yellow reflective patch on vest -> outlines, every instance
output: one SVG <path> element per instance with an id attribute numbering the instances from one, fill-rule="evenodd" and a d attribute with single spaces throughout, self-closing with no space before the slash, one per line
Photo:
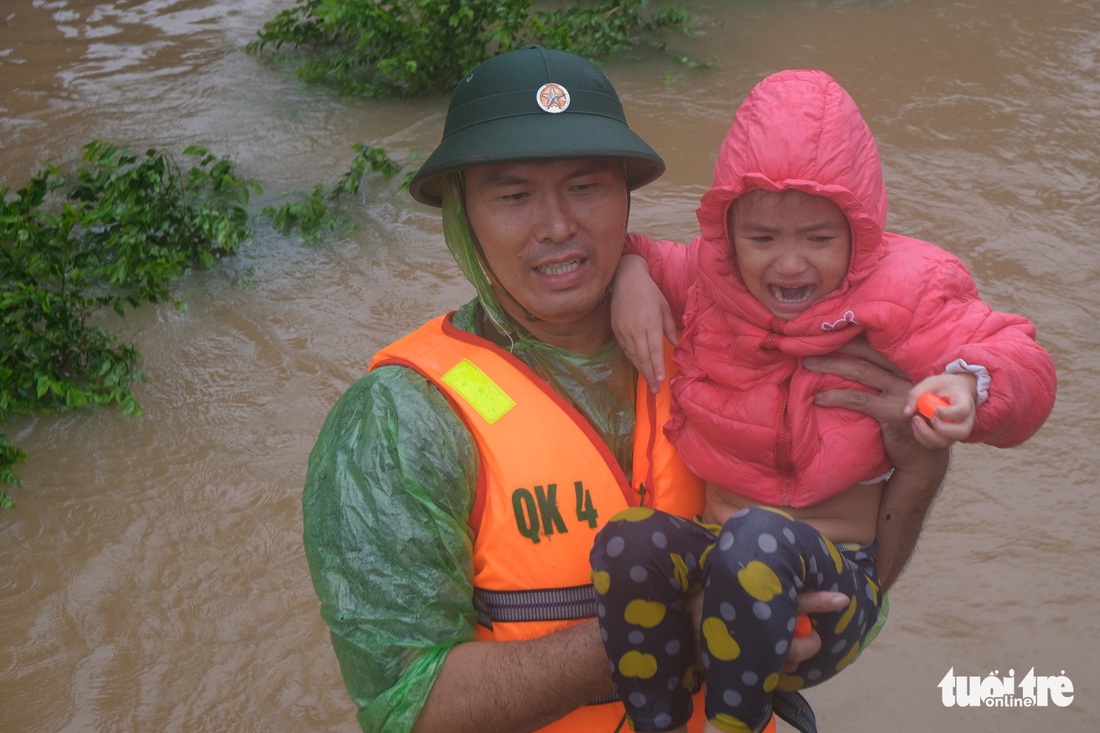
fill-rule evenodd
<path id="1" fill-rule="evenodd" d="M 515 406 L 515 402 L 481 370 L 467 359 L 463 359 L 443 375 L 442 380 L 449 385 L 469 403 L 489 424 L 493 424 Z"/>

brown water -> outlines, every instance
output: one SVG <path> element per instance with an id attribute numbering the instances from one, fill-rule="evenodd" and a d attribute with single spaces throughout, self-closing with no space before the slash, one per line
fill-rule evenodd
<path id="1" fill-rule="evenodd" d="M 714 65 L 697 73 L 654 60 L 608 64 L 633 124 L 667 158 L 669 173 L 635 197 L 633 226 L 671 239 L 691 236 L 695 203 L 709 180 L 714 152 L 742 95 L 764 74 L 786 67 L 826 68 L 852 92 L 877 134 L 892 193 L 890 228 L 943 244 L 969 262 L 986 298 L 997 307 L 1030 315 L 1060 368 L 1061 386 L 1055 413 L 1037 437 L 1017 450 L 962 446 L 914 561 L 893 592 L 891 623 L 858 665 L 810 695 L 824 731 L 1094 731 L 1100 729 L 1100 627 L 1093 559 L 1100 550 L 1096 408 L 1100 405 L 1100 260 L 1094 251 L 1100 215 L 1100 3 L 1006 0 L 754 0 L 689 4 L 704 36 L 677 45 Z M 380 346 L 472 294 L 442 247 L 437 216 L 380 183 L 370 187 L 355 236 L 314 249 L 261 230 L 248 251 L 178 285 L 188 312 L 147 306 L 117 326 L 141 350 L 148 382 L 136 389 L 145 414 L 130 420 L 108 411 L 11 420 L 3 427 L 29 454 L 16 510 L 0 513 L 0 731 L 353 731 L 357 729 L 316 605 L 300 545 L 300 491 L 309 450 L 327 410 Z M 176 151 L 194 142 L 235 158 L 242 172 L 265 182 L 270 201 L 280 192 L 334 181 L 350 163 L 351 145 L 364 139 L 412 162 L 437 142 L 446 101 L 370 102 L 339 101 L 235 50 L 290 0 L 5 1 L 0 16 L 0 186 L 20 187 L 37 161 L 72 157 L 91 138 Z M 952 667 L 959 676 L 1060 675 L 1072 680 L 1076 697 L 1070 707 L 945 708 L 937 685 Z"/>

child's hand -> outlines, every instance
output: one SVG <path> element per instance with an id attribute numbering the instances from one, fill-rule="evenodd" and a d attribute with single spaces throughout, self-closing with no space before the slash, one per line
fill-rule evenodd
<path id="1" fill-rule="evenodd" d="M 644 257 L 627 254 L 622 257 L 614 279 L 611 302 L 611 321 L 616 338 L 624 352 L 637 368 L 653 392 L 659 391 L 660 383 L 665 379 L 664 340 L 665 336 L 674 346 L 677 342 L 677 325 L 667 301 L 651 278 Z"/>
<path id="2" fill-rule="evenodd" d="M 914 386 L 907 397 L 905 414 L 912 416 L 914 435 L 921 444 L 932 449 L 947 447 L 954 442 L 967 438 L 972 431 L 976 414 L 977 380 L 970 374 L 941 374 L 926 379 Z M 926 392 L 942 399 L 946 404 L 935 408 L 933 416 L 927 419 L 917 412 L 917 400 Z"/>

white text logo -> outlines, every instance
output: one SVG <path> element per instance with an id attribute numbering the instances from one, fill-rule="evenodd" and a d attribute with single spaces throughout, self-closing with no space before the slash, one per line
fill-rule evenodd
<path id="1" fill-rule="evenodd" d="M 942 701 L 945 707 L 1044 707 L 1052 704 L 1061 707 L 1066 707 L 1072 703 L 1074 696 L 1073 684 L 1062 669 L 1060 675 L 1050 676 L 1036 675 L 1033 668 L 1020 680 L 1016 682 L 1014 670 L 1009 670 L 1007 676 L 1000 677 L 996 670 L 985 677 L 973 676 L 955 676 L 953 666 L 938 684 L 942 694 Z"/>

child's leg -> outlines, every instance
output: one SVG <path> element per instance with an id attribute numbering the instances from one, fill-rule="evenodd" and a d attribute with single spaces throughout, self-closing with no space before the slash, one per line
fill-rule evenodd
<path id="1" fill-rule="evenodd" d="M 704 593 L 702 631 L 703 660 L 707 685 L 707 718 L 714 726 L 728 733 L 746 733 L 763 727 L 770 714 L 772 692 L 777 688 L 791 690 L 819 683 L 837 673 L 854 658 L 865 635 L 877 618 L 880 600 L 873 562 L 866 553 L 843 553 L 811 526 L 777 510 L 755 508 L 739 512 L 722 527 L 717 542 L 705 560 L 706 586 Z M 803 663 L 793 676 L 779 673 L 793 637 L 797 616 L 797 593 L 805 590 L 825 590 L 842 592 L 853 598 L 847 609 L 831 614 L 817 614 L 813 618 L 823 643 L 819 654 Z"/>
<path id="2" fill-rule="evenodd" d="M 590 556 L 598 599 L 598 618 L 616 688 L 636 731 L 665 731 L 687 723 L 692 711 L 691 695 L 697 688 L 692 617 L 683 609 L 683 595 L 702 586 L 701 559 L 715 536 L 692 521 L 649 509 L 636 508 L 617 513 L 598 534 Z"/>

